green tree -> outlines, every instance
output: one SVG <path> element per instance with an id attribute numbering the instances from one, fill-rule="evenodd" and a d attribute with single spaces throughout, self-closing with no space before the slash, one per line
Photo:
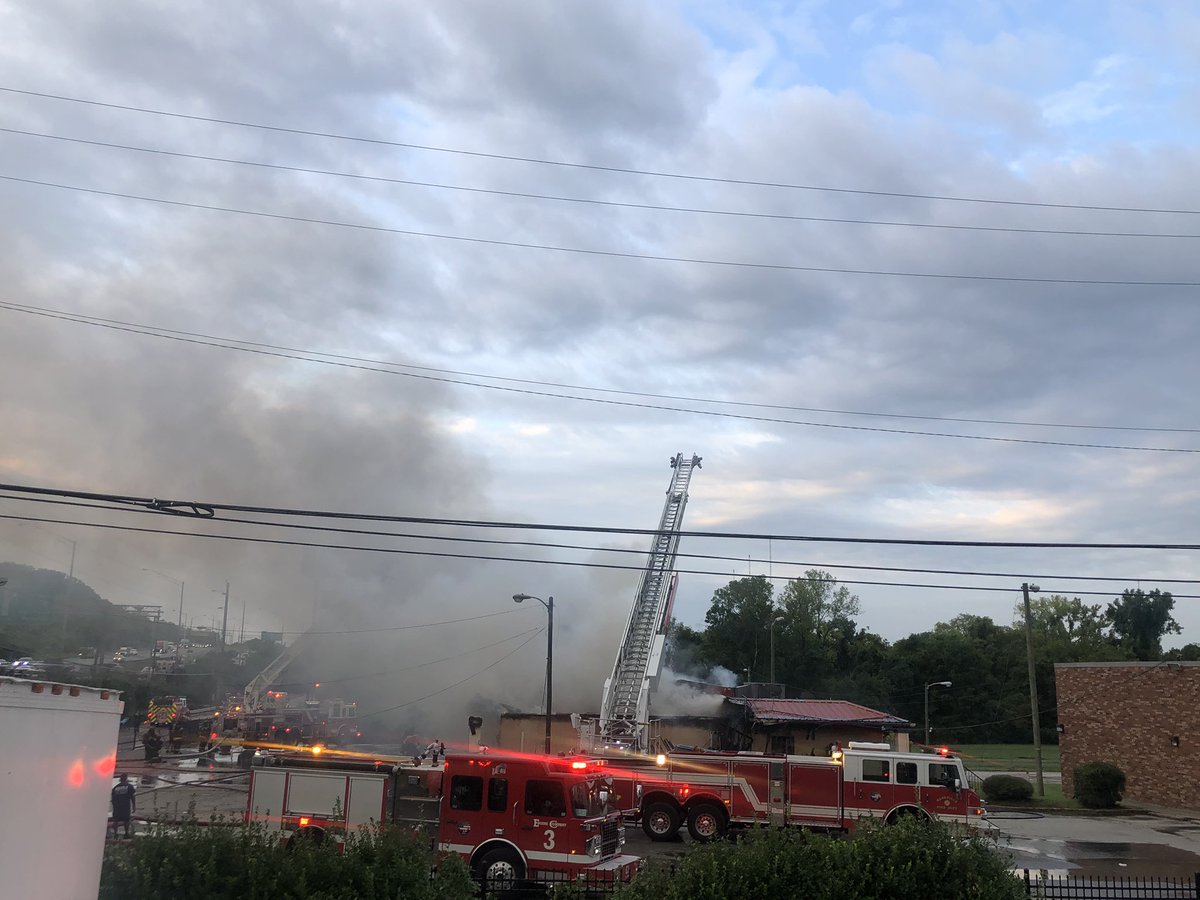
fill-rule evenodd
<path id="1" fill-rule="evenodd" d="M 1162 657 L 1162 638 L 1169 633 L 1181 633 L 1181 628 L 1171 615 L 1174 605 L 1172 594 L 1156 589 L 1146 592 L 1140 589 L 1123 591 L 1122 596 L 1108 605 L 1106 613 L 1112 623 L 1111 630 L 1119 646 L 1128 650 L 1138 660 L 1154 660 Z"/>
<path id="2" fill-rule="evenodd" d="M 761 676 L 765 671 L 769 624 L 776 611 L 773 586 L 765 576 L 759 575 L 736 580 L 714 592 L 711 604 L 705 618 L 707 627 L 704 633 L 703 647 L 705 659 L 741 674 L 750 669 L 751 678 Z"/>
<path id="3" fill-rule="evenodd" d="M 924 719 L 924 686 L 930 682 L 952 680 L 952 687 L 931 690 L 929 699 L 934 740 L 978 743 L 997 741 L 1026 741 L 1030 735 L 1029 703 L 1025 641 L 1022 630 L 997 624 L 987 617 L 963 614 L 926 632 L 911 635 L 892 644 L 885 676 L 892 689 L 891 702 L 886 710 L 920 724 Z M 1054 734 L 1052 723 L 1042 731 L 1045 739 L 1050 740 Z"/>
<path id="4" fill-rule="evenodd" d="M 1032 630 L 1036 643 L 1041 643 L 1055 662 L 1115 659 L 1116 645 L 1109 632 L 1112 623 L 1100 604 L 1086 604 L 1078 598 L 1070 598 L 1060 595 L 1031 597 L 1030 608 Z M 1015 620 L 1018 627 L 1024 628 L 1024 604 L 1017 603 Z"/>
<path id="5" fill-rule="evenodd" d="M 812 692 L 819 691 L 838 675 L 850 671 L 853 648 L 858 635 L 855 618 L 860 612 L 859 598 L 827 572 L 814 569 L 805 572 L 803 577 L 789 581 L 783 591 L 780 604 L 780 613 L 785 620 L 778 625 L 777 640 L 777 657 L 783 664 L 779 670 L 787 683 L 802 691 Z"/>

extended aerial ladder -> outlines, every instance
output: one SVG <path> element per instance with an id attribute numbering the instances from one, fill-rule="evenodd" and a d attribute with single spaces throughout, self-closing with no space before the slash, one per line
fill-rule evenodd
<path id="1" fill-rule="evenodd" d="M 676 585 L 675 562 L 690 480 L 694 469 L 700 468 L 701 457 L 694 455 L 689 459 L 681 453 L 670 460 L 673 473 L 660 523 L 652 541 L 650 552 L 612 672 L 604 685 L 598 733 L 589 737 L 608 745 L 643 751 L 648 749 L 649 696 L 659 677 Z"/>
<path id="2" fill-rule="evenodd" d="M 273 661 L 250 681 L 244 689 L 242 707 L 243 713 L 249 715 L 264 712 L 270 689 L 291 663 L 312 641 L 314 633 L 311 629 L 299 635 L 291 645 L 285 647 Z"/>

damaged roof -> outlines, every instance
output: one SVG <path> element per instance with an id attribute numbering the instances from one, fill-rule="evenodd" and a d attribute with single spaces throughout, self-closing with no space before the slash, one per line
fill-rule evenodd
<path id="1" fill-rule="evenodd" d="M 747 706 L 753 717 L 764 724 L 780 722 L 797 722 L 817 725 L 824 724 L 855 724 L 873 727 L 902 729 L 912 727 L 912 722 L 853 702 L 838 700 L 798 699 L 753 699 L 731 698 L 729 702 Z"/>

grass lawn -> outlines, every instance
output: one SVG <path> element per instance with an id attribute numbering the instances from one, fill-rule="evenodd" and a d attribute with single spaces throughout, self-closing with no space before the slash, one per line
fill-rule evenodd
<path id="1" fill-rule="evenodd" d="M 953 753 L 961 757 L 966 768 L 982 773 L 1000 771 L 1025 772 L 1033 772 L 1035 768 L 1035 752 L 1032 744 L 961 744 L 949 746 Z M 1042 749 L 1043 771 L 1059 771 L 1061 766 L 1059 747 L 1055 745 L 1043 745 Z"/>

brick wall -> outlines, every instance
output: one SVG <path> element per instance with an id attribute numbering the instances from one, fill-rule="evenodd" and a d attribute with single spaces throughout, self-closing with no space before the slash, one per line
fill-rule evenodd
<path id="1" fill-rule="evenodd" d="M 1200 663 L 1136 663 L 1056 664 L 1055 671 L 1064 793 L 1073 795 L 1072 775 L 1074 768 L 1087 762 L 1108 761 L 1122 768 L 1127 778 L 1125 797 L 1132 801 L 1185 809 L 1200 809 Z"/>

